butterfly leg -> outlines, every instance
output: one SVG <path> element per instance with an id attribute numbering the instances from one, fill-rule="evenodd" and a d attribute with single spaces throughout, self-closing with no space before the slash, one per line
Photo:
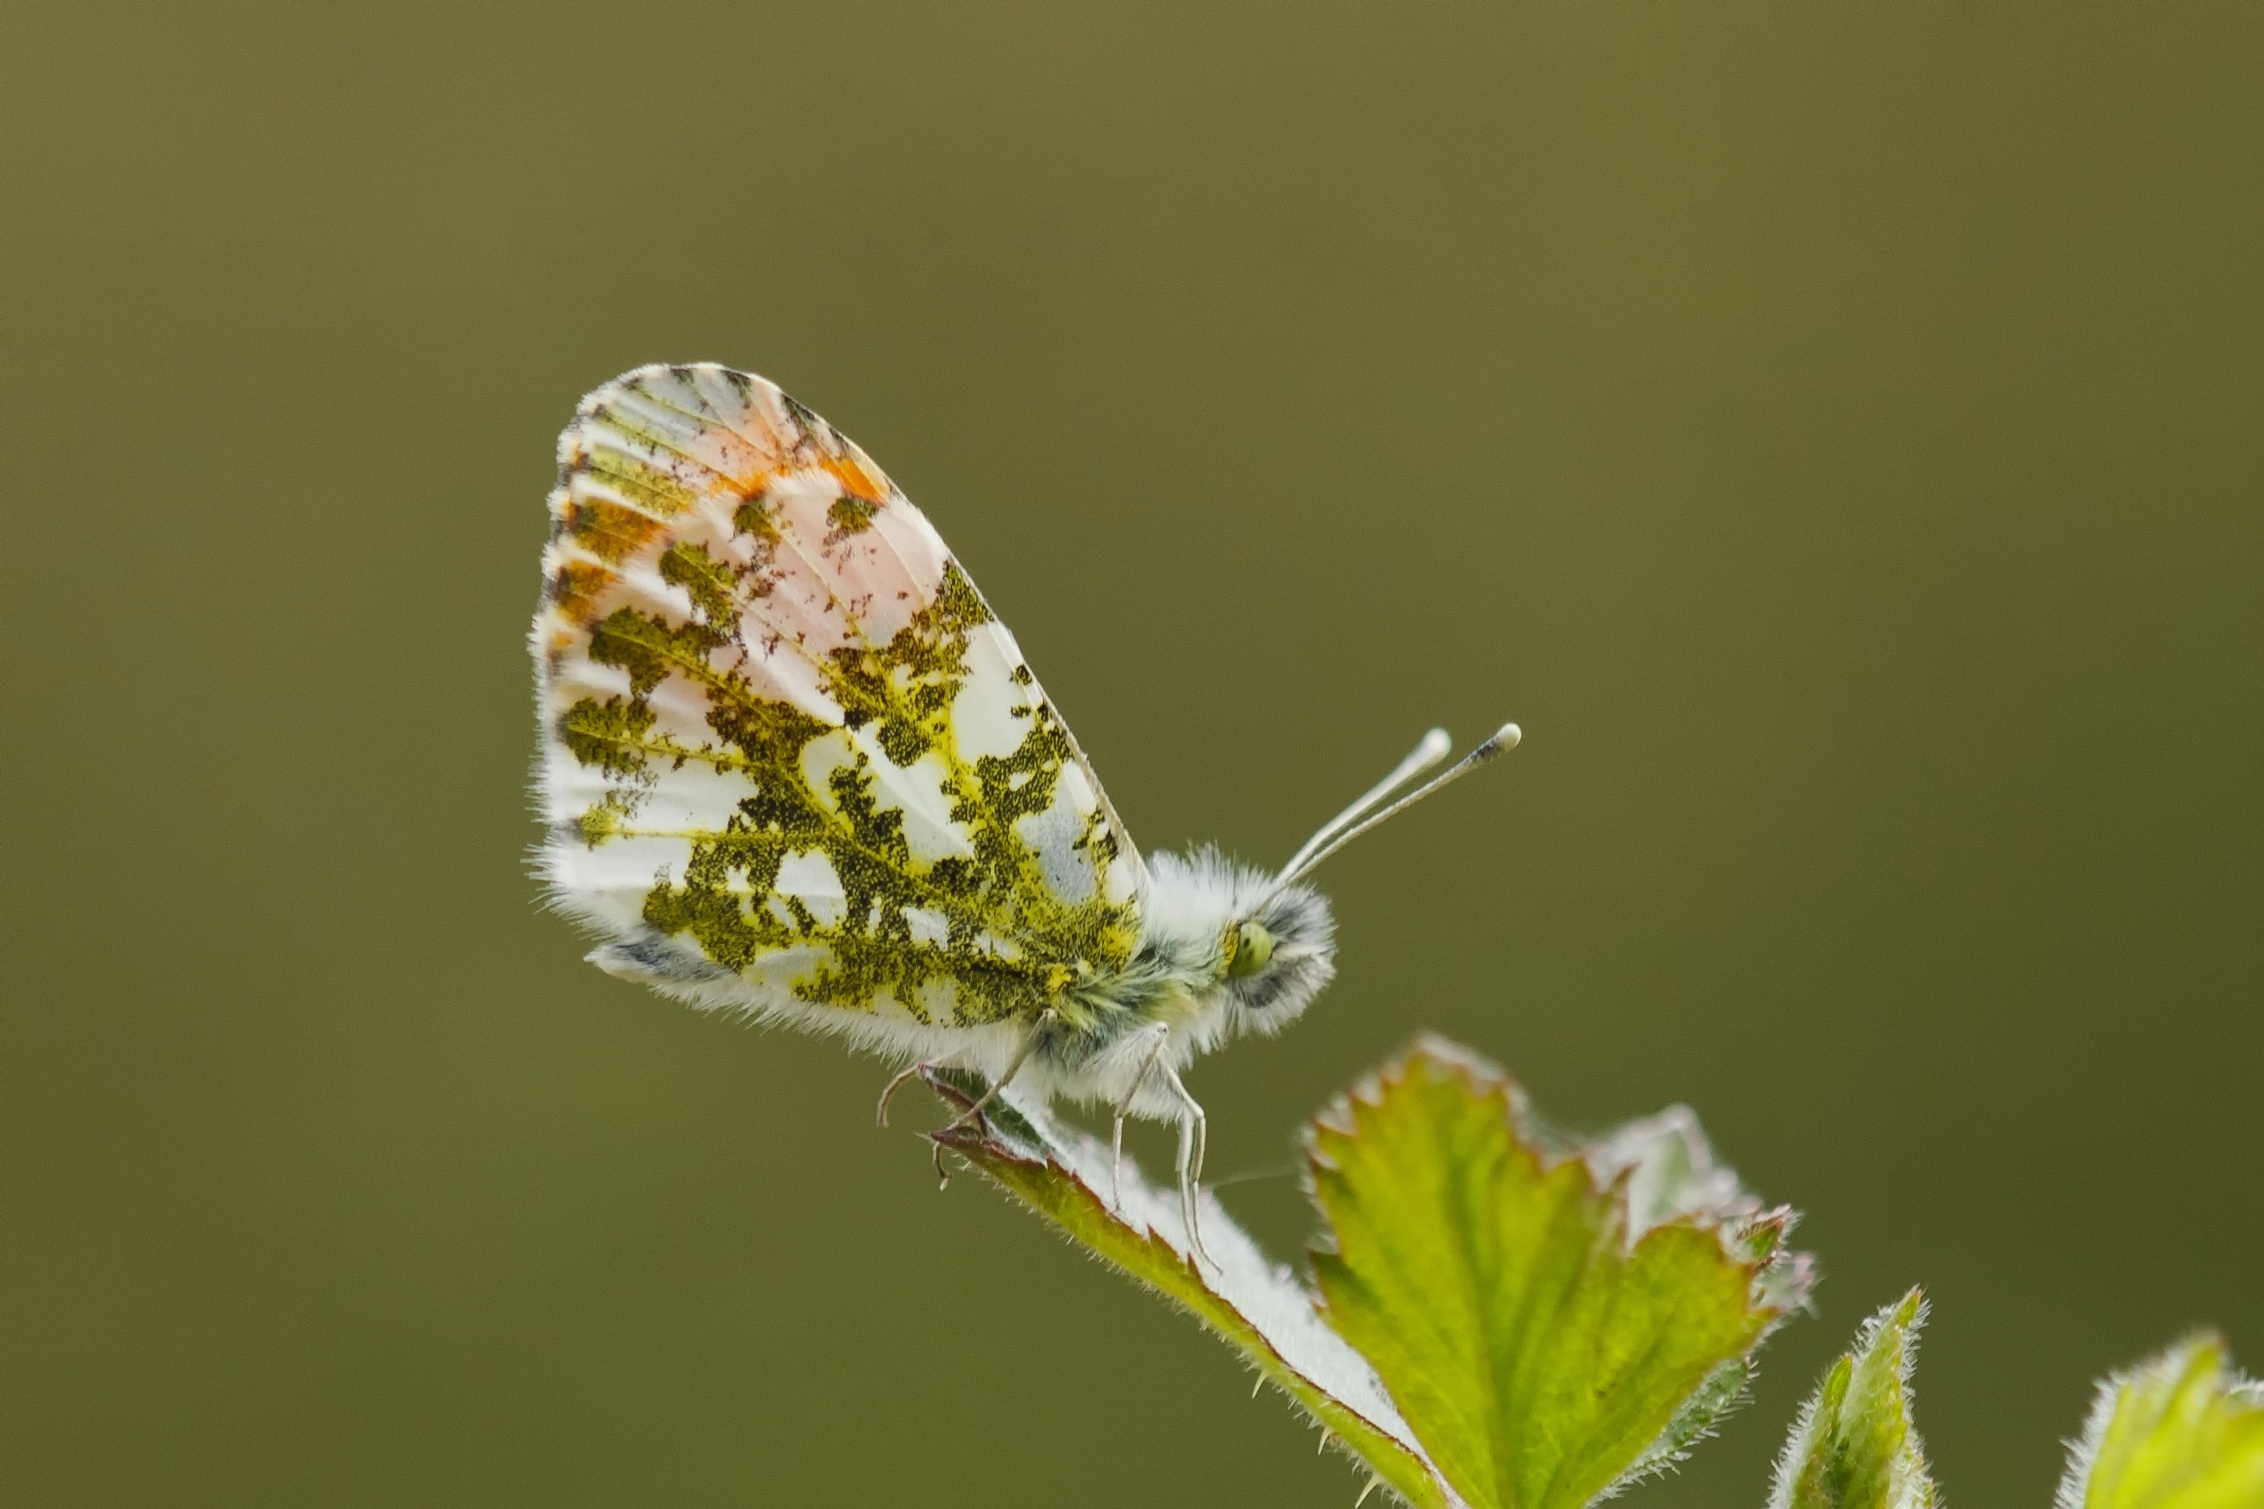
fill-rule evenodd
<path id="1" fill-rule="evenodd" d="M 1175 1071 L 1166 1066 L 1162 1071 L 1166 1085 L 1179 1100 L 1182 1108 L 1177 1166 L 1183 1217 L 1192 1252 L 1215 1268 L 1221 1267 L 1202 1245 L 1197 1219 L 1197 1180 L 1207 1141 L 1207 1118 L 1202 1108 L 1186 1089 Z"/>
<path id="2" fill-rule="evenodd" d="M 884 1128 L 888 1126 L 888 1110 L 893 1097 L 904 1084 L 924 1071 L 937 1067 L 936 1062 L 920 1061 L 909 1066 L 891 1078 L 883 1089 L 876 1107 L 876 1124 Z"/>
<path id="3" fill-rule="evenodd" d="M 1155 1039 L 1120 1103 L 1113 1108 L 1112 1139 L 1112 1182 L 1111 1205 L 1121 1205 L 1121 1174 L 1123 1129 L 1134 1100 L 1168 1042 L 1169 1030 L 1163 1023 L 1144 1030 Z"/>
<path id="4" fill-rule="evenodd" d="M 1008 1085 L 1035 1051 L 1055 1018 L 1055 1011 L 1050 1007 L 1042 1012 L 1004 1070 L 979 1099 L 949 1123 L 946 1130 L 953 1130 L 969 1124 L 978 1118 L 991 1101 Z"/>

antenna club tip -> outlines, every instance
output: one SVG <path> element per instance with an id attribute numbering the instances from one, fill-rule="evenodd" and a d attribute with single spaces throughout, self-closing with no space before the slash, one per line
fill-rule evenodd
<path id="1" fill-rule="evenodd" d="M 1434 757 L 1443 753 L 1451 747 L 1451 737 L 1443 727 L 1433 727 L 1425 733 L 1418 746 L 1418 751 L 1425 755 Z"/>
<path id="2" fill-rule="evenodd" d="M 1492 759 L 1516 747 L 1521 740 L 1522 735 L 1519 726 L 1513 722 L 1505 724 L 1472 753 L 1474 759 Z"/>

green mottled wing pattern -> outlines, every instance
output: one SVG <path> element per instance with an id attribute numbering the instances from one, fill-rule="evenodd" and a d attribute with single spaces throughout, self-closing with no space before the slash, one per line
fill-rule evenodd
<path id="1" fill-rule="evenodd" d="M 641 368 L 588 395 L 562 438 L 542 601 L 532 632 L 541 725 L 539 794 L 548 830 L 539 861 L 555 903 L 601 936 L 600 965 L 708 1005 L 919 1047 L 965 1029 L 1026 1021 L 1080 980 L 1122 969 L 1139 939 L 1140 860 L 1080 752 L 1007 632 L 926 520 L 857 448 L 767 381 L 714 365 Z"/>

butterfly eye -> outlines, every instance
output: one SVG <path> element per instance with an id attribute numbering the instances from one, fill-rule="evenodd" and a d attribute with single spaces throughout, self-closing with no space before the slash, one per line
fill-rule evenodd
<path id="1" fill-rule="evenodd" d="M 1269 962 L 1275 946 L 1275 938 L 1269 930 L 1253 921 L 1242 923 L 1227 935 L 1228 955 L 1225 972 L 1228 978 L 1242 978 L 1254 975 L 1263 970 Z"/>

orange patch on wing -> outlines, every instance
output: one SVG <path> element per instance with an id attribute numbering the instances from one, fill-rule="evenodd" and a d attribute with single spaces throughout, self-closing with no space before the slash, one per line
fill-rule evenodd
<path id="1" fill-rule="evenodd" d="M 647 545 L 667 525 L 643 513 L 596 498 L 581 498 L 569 504 L 564 517 L 565 528 L 579 544 L 607 563 L 618 564 Z"/>
<path id="2" fill-rule="evenodd" d="M 549 584 L 550 600 L 560 612 L 577 623 L 586 626 L 596 620 L 596 603 L 618 579 L 617 574 L 605 567 L 583 562 L 568 562 L 558 567 Z"/>
<path id="3" fill-rule="evenodd" d="M 846 494 L 876 505 L 887 502 L 890 490 L 886 480 L 851 456 L 824 459 L 820 467 L 838 481 Z"/>

